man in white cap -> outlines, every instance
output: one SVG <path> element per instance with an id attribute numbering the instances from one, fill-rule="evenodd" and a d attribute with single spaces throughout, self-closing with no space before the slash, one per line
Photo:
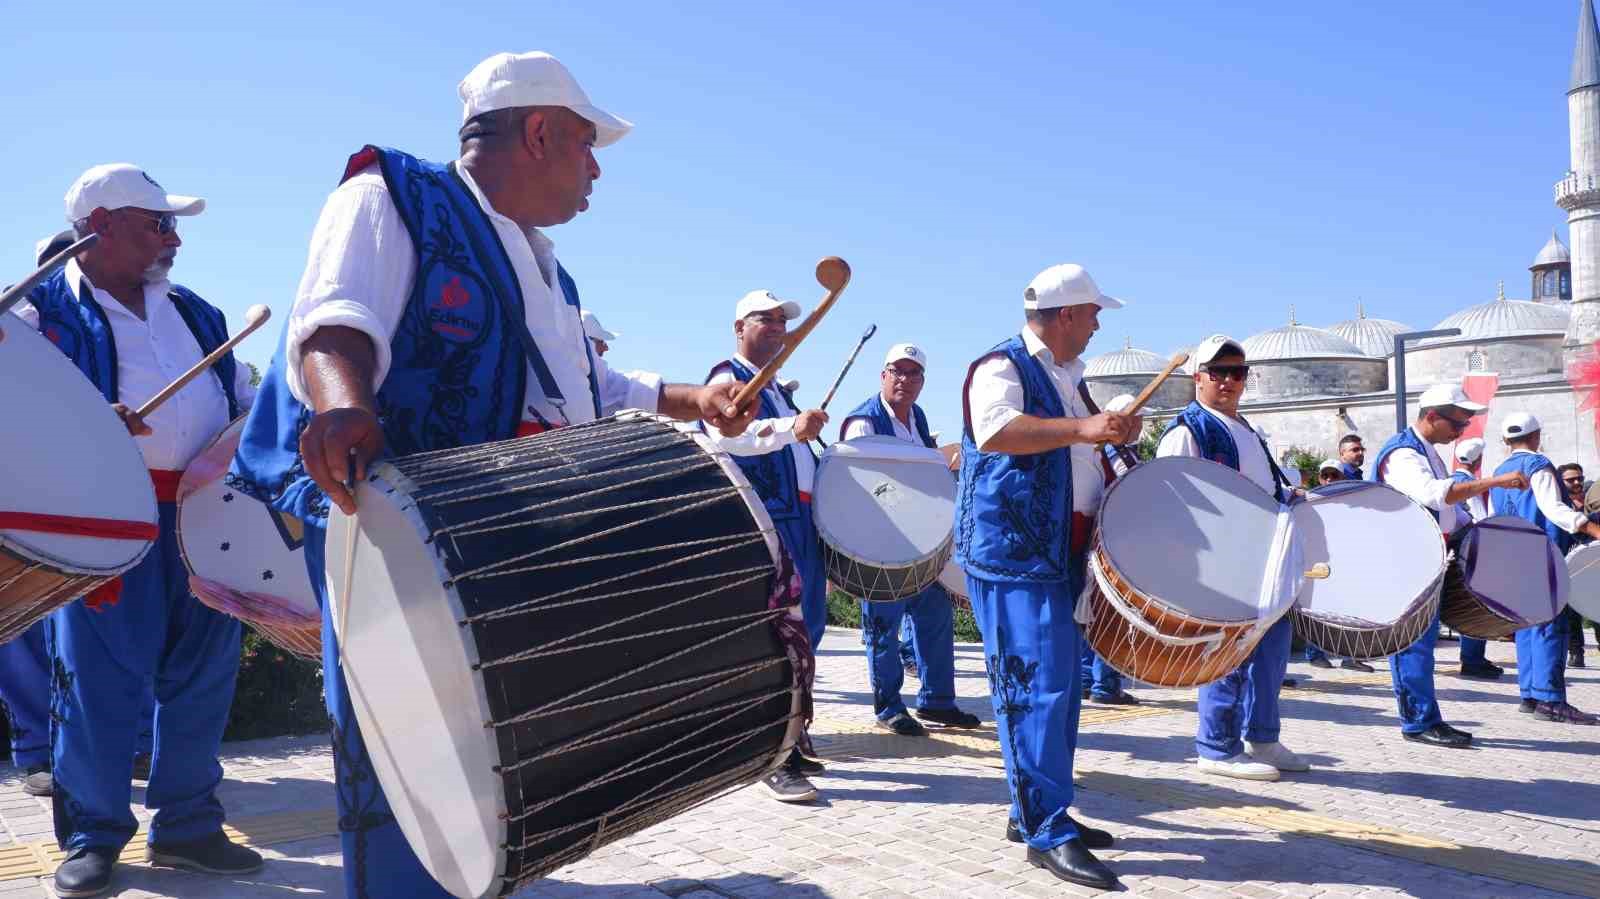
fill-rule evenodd
<path id="1" fill-rule="evenodd" d="M 1083 266 L 1062 263 L 1039 273 L 1023 292 L 1024 328 L 972 363 L 967 374 L 954 554 L 967 576 L 968 593 L 986 651 L 991 694 L 1012 803 L 1006 838 L 1027 844 L 1027 860 L 1062 879 L 1103 890 L 1117 886 L 1115 874 L 1090 851 L 1113 845 L 1110 833 L 1079 824 L 1068 811 L 1074 796 L 1072 776 L 1081 704 L 1081 632 L 1074 619 L 1075 604 L 1085 584 L 1089 538 L 1106 479 L 1098 444 L 1123 444 L 1138 438 L 1143 422 L 1135 415 L 1091 411 L 1080 357 L 1098 327 L 1098 313 L 1124 304 L 1102 293 Z"/>
<path id="2" fill-rule="evenodd" d="M 547 53 L 494 54 L 473 68 L 457 88 L 463 105 L 459 159 L 446 166 L 370 145 L 351 157 L 319 217 L 293 309 L 230 473 L 239 490 L 305 522 L 305 557 L 315 590 L 322 592 L 328 503 L 355 512 L 349 479 L 362 477 L 380 453 L 402 455 L 508 439 L 595 420 L 604 408 L 634 407 L 738 431 L 749 415 L 725 415 L 733 391 L 664 383 L 653 373 L 619 374 L 594 355 L 583 328 L 576 284 L 559 263 L 543 228 L 565 223 L 584 210 L 600 170 L 593 151 L 621 139 L 630 124 L 594 106 L 565 67 Z M 323 634 L 325 698 L 335 726 L 335 772 L 347 892 L 352 896 L 448 896 L 423 868 L 391 814 L 351 706 L 334 631 L 325 614 Z"/>
<path id="3" fill-rule="evenodd" d="M 920 593 L 900 601 L 874 602 L 860 599 L 863 640 L 867 647 L 869 679 L 873 692 L 876 726 L 902 736 L 927 736 L 927 730 L 917 719 L 951 727 L 972 728 L 980 726 L 980 718 L 956 706 L 953 649 L 953 609 L 949 596 L 937 581 Z M 840 424 L 840 441 L 873 435 L 895 438 L 936 452 L 937 446 L 929 430 L 925 413 L 916 403 L 925 384 L 927 359 L 923 350 L 913 343 L 896 343 L 888 349 L 880 375 L 880 391 L 851 411 Z M 905 673 L 900 656 L 899 624 L 906 615 L 912 620 L 911 635 L 920 682 L 916 718 L 909 714 L 900 693 Z"/>
<path id="4" fill-rule="evenodd" d="M 1471 679 L 1496 680 L 1503 674 L 1503 669 L 1489 661 L 1486 656 L 1487 641 L 1459 633 L 1460 676 Z M 1457 441 L 1455 448 L 1455 467 L 1451 474 L 1452 479 L 1465 483 L 1481 478 L 1481 466 L 1485 442 L 1480 436 Z M 1489 494 L 1485 493 L 1468 498 L 1459 505 L 1469 523 L 1490 517 Z"/>
<path id="5" fill-rule="evenodd" d="M 1343 463 L 1339 460 L 1330 458 L 1322 461 L 1318 469 L 1318 486 L 1324 486 L 1341 481 L 1346 479 Z"/>
<path id="6" fill-rule="evenodd" d="M 1460 504 L 1497 486 L 1526 486 L 1526 479 L 1519 472 L 1463 482 L 1452 478 L 1434 446 L 1457 441 L 1474 416 L 1483 412 L 1486 407 L 1469 399 L 1458 384 L 1433 385 L 1419 396 L 1419 412 L 1415 423 L 1387 440 L 1374 458 L 1369 477 L 1392 486 L 1438 516 L 1439 526 L 1452 550 L 1459 536 L 1451 537 L 1470 523 L 1469 515 Z M 1444 722 L 1434 691 L 1434 652 L 1440 627 L 1437 612 L 1428 628 L 1416 642 L 1390 659 L 1392 685 L 1397 701 L 1403 738 L 1426 745 L 1465 749 L 1473 736 Z"/>
<path id="7" fill-rule="evenodd" d="M 109 889 L 113 867 L 138 825 L 127 804 L 148 684 L 154 679 L 159 757 L 151 772 L 145 804 L 157 810 L 150 827 L 148 854 L 152 863 L 226 875 L 249 874 L 262 866 L 259 854 L 231 842 L 222 829 L 224 811 L 215 794 L 222 772 L 217 756 L 239 669 L 240 621 L 199 603 L 190 592 L 176 537 L 176 490 L 183 468 L 255 398 L 248 370 L 229 354 L 145 419 L 132 412 L 228 339 L 223 312 L 167 278 L 180 245 L 177 217 L 196 215 L 206 207 L 204 199 L 170 194 L 135 165 L 93 166 L 65 194 L 66 216 L 77 236 L 98 233 L 100 240 L 32 291 L 16 312 L 56 344 L 100 390 L 134 436 L 153 480 L 161 518 L 156 545 L 132 571 L 52 614 L 55 669 L 52 757 L 56 836 L 67 856 L 54 878 L 60 896 L 94 896 Z"/>
<path id="8" fill-rule="evenodd" d="M 1254 780 L 1277 780 L 1281 771 L 1306 771 L 1310 764 L 1280 743 L 1279 691 L 1284 686 L 1292 640 L 1292 625 L 1286 616 L 1270 627 L 1245 662 L 1221 679 L 1200 688 L 1196 742 L 1199 770 L 1222 776 Z M 1210 460 L 1237 470 L 1265 492 L 1282 501 L 1292 487 L 1280 467 L 1273 461 L 1264 439 L 1238 411 L 1248 372 L 1244 350 L 1239 342 L 1218 333 L 1203 340 L 1191 356 L 1196 397 L 1169 425 L 1158 445 L 1157 457 L 1187 456 Z"/>
<path id="9" fill-rule="evenodd" d="M 797 569 L 802 585 L 802 611 L 813 651 L 820 643 L 827 622 L 826 577 L 820 544 L 812 517 L 811 498 L 817 457 L 809 445 L 829 419 L 821 409 L 800 410 L 787 386 L 774 379 L 761 391 L 756 419 L 738 436 L 712 434 L 712 439 L 732 456 L 759 495 Z M 769 290 L 753 290 L 737 301 L 733 326 L 737 352 L 713 366 L 706 382 L 715 387 L 738 389 L 781 352 L 790 322 L 800 317 L 802 308 L 795 302 L 780 299 Z M 764 779 L 763 785 L 774 799 L 785 802 L 809 802 L 818 794 L 805 775 L 822 773 L 824 766 L 815 758 L 807 735 L 779 769 Z"/>
<path id="10" fill-rule="evenodd" d="M 595 356 L 604 356 L 610 348 L 610 342 L 617 340 L 621 335 L 610 331 L 603 327 L 595 314 L 589 310 L 584 310 L 581 315 L 582 324 L 585 335 L 591 341 Z"/>
<path id="11" fill-rule="evenodd" d="M 1496 475 L 1520 475 L 1527 482 L 1522 486 L 1498 487 L 1490 491 L 1491 510 L 1498 515 L 1515 515 L 1542 527 L 1564 557 L 1573 544 L 1572 535 L 1581 533 L 1591 538 L 1600 538 L 1600 526 L 1565 502 L 1554 464 L 1539 452 L 1543 430 L 1538 418 L 1526 412 L 1512 412 L 1502 422 L 1502 436 L 1511 454 L 1496 469 Z M 1521 711 L 1546 721 L 1593 726 L 1600 723 L 1600 718 L 1576 709 L 1567 701 L 1565 671 L 1568 620 L 1559 613 L 1551 621 L 1515 632 Z"/>

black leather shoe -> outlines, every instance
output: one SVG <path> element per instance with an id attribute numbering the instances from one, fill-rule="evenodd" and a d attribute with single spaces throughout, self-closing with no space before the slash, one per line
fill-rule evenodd
<path id="1" fill-rule="evenodd" d="M 784 766 L 805 776 L 813 776 L 825 773 L 827 767 L 821 762 L 804 756 L 798 749 L 793 749 Z"/>
<path id="2" fill-rule="evenodd" d="M 878 728 L 887 730 L 896 735 L 908 737 L 924 737 L 928 735 L 927 730 L 915 719 L 903 712 L 888 720 L 875 719 L 875 724 Z"/>
<path id="3" fill-rule="evenodd" d="M 1536 711 L 1538 704 L 1537 700 L 1531 699 L 1521 699 L 1519 703 L 1518 712 L 1525 714 L 1532 714 Z"/>
<path id="4" fill-rule="evenodd" d="M 1356 659 L 1344 658 L 1340 664 L 1341 669 L 1352 670 L 1365 673 L 1373 673 L 1375 670 L 1372 666 L 1362 661 Z"/>
<path id="5" fill-rule="evenodd" d="M 1425 744 L 1450 748 L 1465 748 L 1471 744 L 1471 734 L 1455 730 L 1443 724 L 1437 724 L 1421 732 L 1415 733 L 1403 732 L 1404 739 Z"/>
<path id="6" fill-rule="evenodd" d="M 1330 669 L 1334 667 L 1332 662 L 1325 656 L 1317 656 L 1309 659 L 1307 663 L 1313 667 L 1325 669 Z"/>
<path id="7" fill-rule="evenodd" d="M 1447 723 L 1442 723 L 1438 726 L 1446 731 L 1459 737 L 1462 737 L 1469 741 L 1474 737 L 1471 733 L 1457 728 Z"/>
<path id="8" fill-rule="evenodd" d="M 219 875 L 238 875 L 254 873 L 262 869 L 263 858 L 255 851 L 234 843 L 220 830 L 206 837 L 191 841 L 149 844 L 148 859 L 152 866 L 171 867 Z"/>
<path id="9" fill-rule="evenodd" d="M 1125 691 L 1120 691 L 1116 694 L 1103 696 L 1091 695 L 1090 701 L 1097 705 L 1128 706 L 1141 705 L 1140 700 Z"/>
<path id="10" fill-rule="evenodd" d="M 1114 843 L 1114 838 L 1109 832 L 1096 828 L 1090 827 L 1069 816 L 1068 820 L 1073 824 L 1086 848 L 1093 849 L 1104 849 L 1111 848 Z M 1025 843 L 1024 838 L 1017 823 L 1014 819 L 1008 819 L 1005 835 L 1006 840 L 1015 843 Z"/>
<path id="11" fill-rule="evenodd" d="M 924 710 L 920 709 L 915 712 L 916 717 L 924 721 L 950 727 L 971 729 L 981 727 L 981 721 L 975 714 L 957 709 L 938 709 Z"/>
<path id="12" fill-rule="evenodd" d="M 66 899 L 78 899 L 100 895 L 109 889 L 113 869 L 121 850 L 110 847 L 92 846 L 73 850 L 56 870 L 54 877 L 55 894 Z"/>
<path id="13" fill-rule="evenodd" d="M 1459 676 L 1467 679 L 1488 680 L 1497 680 L 1501 675 L 1501 670 L 1496 667 L 1487 665 L 1477 666 L 1468 666 L 1464 665 L 1460 667 Z"/>
<path id="14" fill-rule="evenodd" d="M 1029 847 L 1026 858 L 1031 865 L 1043 868 L 1062 880 L 1102 890 L 1114 889 L 1120 885 L 1114 873 L 1091 853 L 1081 839 L 1074 839 L 1044 852 Z"/>

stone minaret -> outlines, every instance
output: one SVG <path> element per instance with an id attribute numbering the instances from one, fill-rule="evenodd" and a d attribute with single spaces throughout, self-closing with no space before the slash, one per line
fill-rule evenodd
<path id="1" fill-rule="evenodd" d="M 1568 212 L 1572 276 L 1571 318 L 1564 342 L 1564 356 L 1569 365 L 1575 356 L 1587 354 L 1600 336 L 1600 37 L 1592 0 L 1580 0 L 1580 15 L 1568 95 L 1571 171 L 1555 187 L 1556 204 Z"/>

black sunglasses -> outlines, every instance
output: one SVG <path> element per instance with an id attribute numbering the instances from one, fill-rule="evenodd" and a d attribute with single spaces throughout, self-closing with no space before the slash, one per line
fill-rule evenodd
<path id="1" fill-rule="evenodd" d="M 1211 381 L 1221 381 L 1229 379 L 1241 381 L 1245 379 L 1250 369 L 1249 365 L 1208 365 L 1203 369 L 1210 377 Z"/>
<path id="2" fill-rule="evenodd" d="M 177 226 L 177 217 L 173 212 L 153 213 L 131 208 L 128 211 L 155 222 L 155 233 L 163 235 L 173 233 Z"/>

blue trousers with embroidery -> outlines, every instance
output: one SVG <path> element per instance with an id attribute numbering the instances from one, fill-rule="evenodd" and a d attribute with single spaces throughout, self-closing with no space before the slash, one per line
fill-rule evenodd
<path id="1" fill-rule="evenodd" d="M 152 771 L 146 792 L 146 806 L 155 809 L 148 840 L 153 844 L 195 840 L 219 831 L 225 814 L 214 793 L 223 775 L 217 756 L 233 696 L 240 655 L 240 621 L 204 606 L 190 594 L 175 534 L 176 505 L 161 502 L 159 540 L 142 561 L 124 575 L 119 601 L 92 608 L 77 600 L 52 613 L 49 630 L 54 662 L 52 709 L 55 830 L 59 845 L 66 851 L 86 846 L 124 847 L 136 831 L 136 822 L 129 808 L 133 757 L 139 737 L 144 700 L 152 679 L 156 704 Z"/>
<path id="2" fill-rule="evenodd" d="M 1566 701 L 1566 693 L 1564 677 L 1568 637 L 1566 615 L 1557 615 L 1555 619 L 1544 624 L 1519 630 L 1514 635 L 1517 659 L 1519 692 L 1522 699 L 1550 703 Z"/>
<path id="3" fill-rule="evenodd" d="M 1088 685 L 1092 697 L 1103 699 L 1118 696 L 1122 691 L 1122 674 L 1095 653 L 1087 640 L 1082 639 L 1081 683 Z"/>
<path id="4" fill-rule="evenodd" d="M 819 646 L 826 627 L 828 614 L 826 601 L 827 589 L 826 572 L 820 549 L 819 538 L 813 522 L 810 503 L 798 503 L 801 514 L 794 519 L 774 524 L 784 545 L 793 558 L 802 582 L 802 610 L 813 650 Z"/>
<path id="5" fill-rule="evenodd" d="M 1460 665 L 1465 668 L 1483 667 L 1489 663 L 1486 657 L 1486 640 L 1460 635 L 1458 635 Z"/>
<path id="6" fill-rule="evenodd" d="M 1396 696 L 1402 731 L 1406 733 L 1419 733 L 1443 722 L 1435 694 L 1434 675 L 1434 652 L 1441 626 L 1436 612 L 1429 627 L 1411 646 L 1390 658 L 1392 686 Z"/>
<path id="7" fill-rule="evenodd" d="M 378 782 L 352 706 L 339 654 L 330 607 L 326 600 L 325 563 L 326 525 L 322 521 L 306 523 L 304 545 L 307 568 L 322 614 L 322 634 L 325 702 L 335 730 L 332 736 L 335 765 L 336 802 L 342 850 L 345 896 L 349 899 L 446 899 L 451 895 L 429 875 L 410 846 L 393 815 L 384 790 Z"/>
<path id="8" fill-rule="evenodd" d="M 1280 733 L 1279 694 L 1287 667 L 1293 638 L 1291 621 L 1286 616 L 1270 627 L 1244 663 L 1219 680 L 1199 688 L 1198 704 L 1199 720 L 1195 747 L 1202 758 L 1221 760 L 1244 752 L 1243 740 L 1259 743 L 1278 742 Z"/>
<path id="9" fill-rule="evenodd" d="M 1074 796 L 1072 776 L 1080 713 L 1081 634 L 1073 616 L 1082 571 L 1077 584 L 1008 583 L 967 576 L 969 596 L 983 641 L 992 700 L 1012 804 L 1011 811 L 1030 847 L 1046 851 L 1078 836 L 1067 815 Z"/>
<path id="10" fill-rule="evenodd" d="M 862 632 L 868 655 L 869 679 L 874 693 L 874 710 L 878 720 L 887 721 L 907 711 L 901 696 L 905 673 L 900 655 L 900 623 L 907 617 L 915 622 L 913 633 L 920 683 L 917 707 L 923 710 L 955 708 L 953 649 L 953 615 L 950 601 L 943 588 L 936 583 L 910 599 L 894 602 L 861 602 Z"/>
<path id="11" fill-rule="evenodd" d="M 0 699 L 6 704 L 13 764 L 24 769 L 50 765 L 49 721 L 50 687 L 50 659 L 46 643 L 47 620 L 41 620 L 11 641 L 0 646 Z"/>
<path id="12" fill-rule="evenodd" d="M 903 666 L 916 663 L 915 646 L 915 635 L 914 624 L 910 613 L 903 616 L 898 638 L 899 644 L 899 654 Z"/>

